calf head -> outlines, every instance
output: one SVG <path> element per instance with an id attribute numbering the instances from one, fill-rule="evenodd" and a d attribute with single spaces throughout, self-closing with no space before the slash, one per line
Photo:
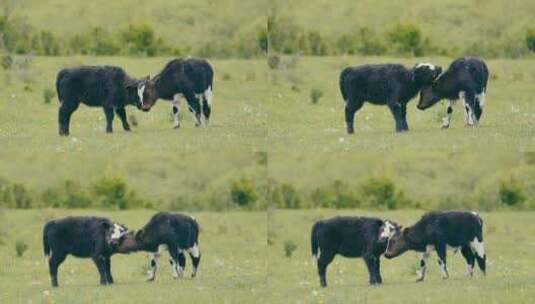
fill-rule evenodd
<path id="1" fill-rule="evenodd" d="M 156 88 L 155 81 L 147 77 L 144 82 L 141 83 L 138 87 L 137 92 L 139 99 L 138 108 L 144 111 L 149 111 L 156 102 L 159 97 Z"/>
<path id="2" fill-rule="evenodd" d="M 430 63 L 418 63 L 413 67 L 412 71 L 412 80 L 416 85 L 421 86 L 431 85 L 438 77 L 442 73 L 442 69 L 440 66 L 436 66 Z"/>
<path id="3" fill-rule="evenodd" d="M 127 227 L 121 224 L 116 223 L 112 223 L 111 225 L 107 224 L 106 238 L 106 242 L 113 248 L 118 246 L 122 241 L 125 237 L 128 231 Z"/>
<path id="4" fill-rule="evenodd" d="M 134 252 L 140 250 L 142 241 L 142 235 L 143 231 L 141 230 L 137 230 L 139 231 L 128 231 L 120 241 L 116 247 L 114 248 L 116 253 L 127 253 Z"/>
<path id="5" fill-rule="evenodd" d="M 409 228 L 399 229 L 392 237 L 391 236 L 388 240 L 386 251 L 384 255 L 387 258 L 393 258 L 398 256 L 402 254 L 413 247 L 411 245 L 412 243 L 409 234 Z"/>
<path id="6" fill-rule="evenodd" d="M 379 230 L 379 234 L 378 239 L 379 242 L 385 242 L 398 232 L 401 228 L 401 226 L 394 222 L 389 220 L 385 220 Z"/>
<path id="7" fill-rule="evenodd" d="M 437 103 L 441 99 L 439 95 L 434 93 L 434 89 L 435 85 L 433 84 L 434 85 L 429 85 L 423 88 L 420 93 L 420 97 L 419 101 L 417 105 L 417 109 L 424 110 L 432 106 Z"/>

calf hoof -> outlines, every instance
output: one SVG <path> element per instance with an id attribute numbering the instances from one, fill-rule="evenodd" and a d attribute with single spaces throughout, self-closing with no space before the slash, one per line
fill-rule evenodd
<path id="1" fill-rule="evenodd" d="M 149 277 L 145 280 L 148 282 L 153 282 L 155 279 L 155 277 Z"/>
<path id="2" fill-rule="evenodd" d="M 176 125 L 175 126 L 174 124 L 173 129 L 179 129 L 180 128 L 180 124 Z"/>
<path id="3" fill-rule="evenodd" d="M 129 132 L 131 132 L 131 128 L 130 127 L 126 127 L 125 129 L 124 127 L 124 131 Z"/>
<path id="4" fill-rule="evenodd" d="M 424 279 L 422 276 L 421 278 L 417 278 L 416 281 L 417 282 L 423 282 L 424 280 Z"/>
<path id="5" fill-rule="evenodd" d="M 347 130 L 347 134 L 354 134 L 354 129 L 352 128 L 348 128 Z"/>
<path id="6" fill-rule="evenodd" d="M 442 125 L 441 128 L 443 130 L 445 130 L 449 128 L 449 125 Z"/>

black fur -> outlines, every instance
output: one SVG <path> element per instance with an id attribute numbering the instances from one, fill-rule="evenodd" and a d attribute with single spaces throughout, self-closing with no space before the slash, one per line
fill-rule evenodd
<path id="1" fill-rule="evenodd" d="M 176 94 L 182 94 L 186 99 L 188 103 L 188 107 L 195 117 L 199 126 L 201 122 L 201 113 L 203 114 L 206 122 L 209 120 L 211 113 L 211 107 L 203 93 L 210 87 L 213 92 L 213 70 L 210 64 L 206 60 L 193 58 L 184 59 L 174 59 L 167 63 L 163 70 L 148 83 L 143 96 L 143 105 L 144 109 L 150 109 L 156 102 L 160 98 L 171 102 Z M 202 100 L 198 100 L 196 95 L 203 94 Z M 176 114 L 180 110 L 174 106 L 173 111 Z"/>
<path id="2" fill-rule="evenodd" d="M 465 91 L 465 98 L 467 105 L 473 109 L 476 122 L 481 118 L 482 112 L 482 106 L 476 96 L 482 93 L 486 93 L 489 74 L 488 68 L 482 59 L 474 57 L 465 57 L 454 60 L 449 67 L 433 84 L 422 89 L 418 106 L 419 109 L 424 110 L 432 106 L 443 99 L 456 100 L 460 98 L 459 93 Z M 452 111 L 449 105 L 447 111 Z"/>
<path id="3" fill-rule="evenodd" d="M 339 82 L 341 94 L 346 104 L 345 109 L 345 119 L 347 127 L 347 132 L 350 134 L 354 133 L 353 123 L 355 112 L 359 110 L 366 101 L 378 105 L 387 105 L 390 109 L 395 119 L 397 132 L 408 131 L 408 125 L 406 119 L 406 105 L 420 90 L 424 86 L 431 84 L 440 73 L 442 68 L 431 69 L 427 66 L 415 66 L 410 70 L 399 64 L 377 64 L 375 65 L 365 65 L 345 68 L 340 75 Z"/>
<path id="4" fill-rule="evenodd" d="M 50 221 L 44 226 L 43 233 L 43 244 L 45 256 L 49 256 L 49 270 L 51 278 L 52 286 L 58 286 L 57 272 L 59 267 L 69 254 L 83 258 L 92 258 L 98 269 L 100 276 L 100 284 L 104 285 L 113 283 L 111 271 L 111 257 L 115 252 L 114 245 L 110 240 L 110 235 L 113 231 L 113 224 L 109 219 L 97 217 L 68 217 L 66 218 Z"/>
<path id="5" fill-rule="evenodd" d="M 366 263 L 369 273 L 369 284 L 382 284 L 382 279 L 380 273 L 380 255 L 386 250 L 386 241 L 379 240 L 379 236 L 381 228 L 384 224 L 383 220 L 377 218 L 357 217 L 335 217 L 330 219 L 318 221 L 313 225 L 311 233 L 311 247 L 312 255 L 317 258 L 318 273 L 320 278 L 320 283 L 323 287 L 327 286 L 326 273 L 327 266 L 331 263 L 336 254 L 351 258 L 362 257 Z"/>
<path id="6" fill-rule="evenodd" d="M 125 106 L 130 105 L 137 105 L 139 109 L 139 98 L 137 92 L 138 86 L 142 84 L 145 80 L 138 80 L 130 77 L 120 67 L 110 66 L 82 66 L 71 68 L 63 69 L 57 74 L 56 85 L 57 94 L 60 104 L 58 119 L 59 123 L 59 135 L 69 135 L 69 128 L 71 115 L 78 107 L 81 102 L 91 107 L 102 107 L 106 117 L 106 132 L 112 133 L 112 123 L 114 115 L 114 111 L 120 118 L 125 131 L 131 131 L 126 117 Z"/>
<path id="7" fill-rule="evenodd" d="M 476 238 L 479 242 L 483 242 L 483 222 L 480 216 L 472 212 L 458 211 L 436 211 L 424 214 L 420 220 L 413 225 L 404 229 L 400 232 L 396 233 L 389 241 L 385 257 L 392 258 L 402 254 L 408 250 L 412 250 L 420 252 L 425 252 L 428 246 L 433 246 L 437 253 L 440 261 L 444 263 L 444 268 L 446 263 L 446 252 L 447 246 L 454 247 L 459 247 L 468 264 L 473 265 L 476 258 L 481 271 L 486 272 L 486 255 L 480 256 L 470 247 L 470 243 Z"/>

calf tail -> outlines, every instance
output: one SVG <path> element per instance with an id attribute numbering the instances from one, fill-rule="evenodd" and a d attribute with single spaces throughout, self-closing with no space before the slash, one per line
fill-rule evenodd
<path id="1" fill-rule="evenodd" d="M 347 103 L 347 93 L 345 89 L 345 84 L 344 86 L 346 76 L 349 71 L 348 69 L 344 69 L 341 73 L 340 75 L 339 82 L 340 91 L 344 101 L 345 102 Z"/>
<path id="2" fill-rule="evenodd" d="M 313 225 L 311 233 L 311 251 L 312 257 L 316 260 L 320 259 L 319 258 L 319 246 L 318 231 L 320 225 L 322 225 L 318 222 Z"/>
<path id="3" fill-rule="evenodd" d="M 476 213 L 476 218 L 477 218 L 479 222 L 477 223 L 479 224 L 476 231 L 476 241 L 475 239 L 472 245 L 475 252 L 475 255 L 478 266 L 484 275 L 485 273 L 486 275 L 486 255 L 484 246 L 483 235 L 483 221 L 481 217 L 477 214 Z"/>
<path id="4" fill-rule="evenodd" d="M 50 255 L 51 251 L 48 238 L 48 231 L 50 227 L 50 223 L 47 223 L 44 228 L 43 231 L 43 247 L 45 259 L 46 257 L 47 259 Z"/>
<path id="5" fill-rule="evenodd" d="M 65 72 L 66 71 L 62 70 L 58 73 L 56 80 L 55 87 L 56 85 L 56 92 L 58 99 L 61 105 L 63 102 L 62 96 L 60 88 L 60 84 L 64 76 Z"/>

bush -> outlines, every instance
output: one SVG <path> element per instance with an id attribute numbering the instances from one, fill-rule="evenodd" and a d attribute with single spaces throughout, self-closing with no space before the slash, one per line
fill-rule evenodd
<path id="1" fill-rule="evenodd" d="M 11 55 L 7 54 L 7 55 L 2 56 L 1 60 L 1 64 L 4 70 L 10 70 L 14 62 L 13 58 Z"/>
<path id="2" fill-rule="evenodd" d="M 28 250 L 28 245 L 25 241 L 21 240 L 17 240 L 15 244 L 16 254 L 17 257 L 22 257 L 24 253 Z"/>
<path id="3" fill-rule="evenodd" d="M 420 28 L 413 24 L 397 24 L 387 33 L 387 37 L 390 43 L 391 43 L 396 47 L 398 52 L 402 54 L 410 54 L 414 56 L 422 56 L 426 52 L 430 45 L 429 39 L 423 37 Z"/>
<path id="4" fill-rule="evenodd" d="M 361 199 L 358 194 L 348 184 L 344 182 L 339 180 L 335 180 L 332 184 L 318 188 L 311 193 L 310 198 L 313 203 L 315 207 L 336 208 L 356 208 L 361 206 Z"/>
<path id="5" fill-rule="evenodd" d="M 274 70 L 278 68 L 281 61 L 279 56 L 275 54 L 268 56 L 267 61 L 269 68 Z"/>
<path id="6" fill-rule="evenodd" d="M 323 96 L 323 92 L 320 89 L 314 88 L 312 90 L 311 88 L 310 95 L 311 101 L 314 105 L 315 104 L 319 103 L 320 98 Z"/>
<path id="7" fill-rule="evenodd" d="M 54 90 L 49 88 L 45 88 L 44 90 L 43 88 L 43 99 L 45 104 L 50 104 L 53 97 L 54 98 L 55 96 L 55 92 Z"/>
<path id="8" fill-rule="evenodd" d="M 301 207 L 301 198 L 299 194 L 292 185 L 288 184 L 282 184 L 272 188 L 271 191 L 270 203 L 279 208 L 284 208 L 297 209 Z"/>
<path id="9" fill-rule="evenodd" d="M 501 203 L 511 207 L 516 207 L 521 205 L 526 199 L 526 197 L 523 191 L 522 185 L 518 181 L 513 178 L 508 179 L 510 180 L 505 180 L 500 183 L 499 190 L 499 196 Z"/>
<path id="10" fill-rule="evenodd" d="M 77 34 L 70 40 L 69 45 L 72 52 L 76 54 L 105 55 L 114 55 L 119 54 L 120 48 L 112 34 L 108 31 L 101 27 L 94 27 L 87 32 L 82 34 Z"/>
<path id="11" fill-rule="evenodd" d="M 394 209 L 411 206 L 411 201 L 407 199 L 402 191 L 398 191 L 393 181 L 387 177 L 372 177 L 360 184 L 359 188 L 364 202 L 367 207 L 385 209 Z"/>
<path id="12" fill-rule="evenodd" d="M 526 35 L 526 41 L 527 47 L 531 52 L 535 52 L 535 28 L 531 28 L 527 30 Z"/>
<path id="13" fill-rule="evenodd" d="M 293 252 L 297 249 L 297 246 L 294 241 L 288 240 L 284 242 L 284 252 L 286 257 L 289 258 L 292 256 Z"/>
<path id="14" fill-rule="evenodd" d="M 38 53 L 38 54 L 52 56 L 56 56 L 61 54 L 61 44 L 59 40 L 51 31 L 43 30 L 33 36 L 32 41 L 32 50 Z"/>
<path id="15" fill-rule="evenodd" d="M 151 26 L 144 24 L 130 24 L 123 30 L 119 34 L 121 38 L 122 44 L 128 55 L 145 56 L 152 57 L 169 51 L 169 48 L 165 44 L 162 38 L 156 35 L 154 30 Z"/>
<path id="16" fill-rule="evenodd" d="M 381 55 L 386 53 L 387 48 L 380 39 L 378 34 L 374 33 L 370 28 L 366 27 L 361 27 L 359 33 L 359 44 L 357 49 L 360 54 L 365 55 Z"/>
<path id="17" fill-rule="evenodd" d="M 134 191 L 128 191 L 126 183 L 119 177 L 103 177 L 94 182 L 91 187 L 91 191 L 97 201 L 99 206 L 109 209 L 119 209 L 123 210 L 135 207 L 142 207 L 145 203 L 137 197 Z"/>
<path id="18" fill-rule="evenodd" d="M 25 187 L 24 185 L 20 184 L 13 184 L 11 189 L 14 206 L 13 207 L 20 209 L 27 209 L 32 207 L 32 199 L 29 192 Z"/>
<path id="19" fill-rule="evenodd" d="M 83 190 L 79 184 L 71 180 L 66 180 L 63 185 L 63 192 L 61 196 L 59 196 L 61 200 L 61 205 L 67 208 L 89 208 L 92 204 L 92 200 L 87 193 Z"/>
<path id="20" fill-rule="evenodd" d="M 231 189 L 230 193 L 231 201 L 241 207 L 251 207 L 258 199 L 258 194 L 256 193 L 256 189 L 254 181 L 244 178 L 232 182 Z"/>

